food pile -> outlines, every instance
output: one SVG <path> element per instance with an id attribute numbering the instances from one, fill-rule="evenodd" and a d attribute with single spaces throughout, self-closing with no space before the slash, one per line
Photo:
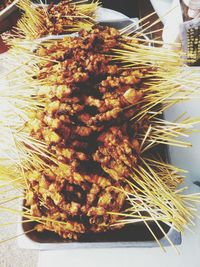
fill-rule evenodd
<path id="1" fill-rule="evenodd" d="M 28 174 L 29 191 L 26 192 L 26 206 L 31 208 L 32 216 L 46 217 L 51 220 L 43 224 L 38 224 L 36 228 L 39 231 L 49 230 L 57 233 L 64 238 L 77 239 L 79 235 L 88 232 L 102 232 L 119 227 L 112 225 L 117 222 L 118 216 L 109 214 L 109 212 L 120 212 L 127 206 L 125 194 L 119 190 L 122 185 L 128 190 L 129 186 L 126 181 L 129 176 L 131 169 L 137 166 L 137 160 L 140 154 L 140 144 L 137 138 L 139 131 L 144 130 L 144 125 L 133 124 L 128 121 L 136 113 L 143 95 L 143 79 L 148 69 L 141 69 L 137 70 L 120 68 L 119 64 L 111 63 L 111 58 L 108 54 L 112 48 L 117 48 L 121 37 L 118 31 L 112 28 L 95 26 L 91 31 L 82 30 L 77 37 L 66 37 L 65 39 L 48 44 L 41 45 L 36 52 L 38 56 L 50 57 L 51 61 L 40 64 L 40 70 L 36 78 L 46 83 L 51 89 L 46 92 L 40 92 L 40 98 L 44 98 L 46 105 L 44 110 L 33 113 L 27 125 L 28 130 L 33 138 L 44 141 L 48 145 L 48 149 L 58 160 L 57 164 L 48 162 L 49 168 L 33 171 Z M 55 221 L 65 222 L 59 225 Z"/>
<path id="2" fill-rule="evenodd" d="M 12 0 L 1 0 L 0 7 L 0 11 L 7 7 L 9 5 L 14 1 Z"/>

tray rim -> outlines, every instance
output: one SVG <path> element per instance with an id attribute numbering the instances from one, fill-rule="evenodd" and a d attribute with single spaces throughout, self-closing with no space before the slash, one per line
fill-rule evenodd
<path id="1" fill-rule="evenodd" d="M 81 249 L 79 248 L 85 249 L 90 248 L 88 249 L 95 248 L 93 249 L 104 248 L 146 248 L 159 247 L 159 244 L 155 241 L 134 241 L 104 242 L 83 242 L 81 243 L 77 241 L 78 242 L 62 243 L 41 243 L 34 241 L 27 236 L 24 232 L 22 225 L 22 223 L 19 223 L 17 229 L 17 236 L 18 234 L 17 242 L 18 246 L 23 249 L 42 250 L 54 250 L 77 249 Z M 171 240 L 174 245 L 180 245 L 182 242 L 181 232 L 176 231 L 172 226 L 167 233 L 167 237 Z M 164 247 L 169 247 L 170 243 L 167 241 L 166 237 L 162 237 L 159 241 L 163 246 Z"/>

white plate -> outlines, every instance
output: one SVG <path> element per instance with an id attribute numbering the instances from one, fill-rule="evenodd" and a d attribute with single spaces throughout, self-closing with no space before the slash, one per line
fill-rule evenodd
<path id="1" fill-rule="evenodd" d="M 98 21 L 111 21 L 127 19 L 130 17 L 128 17 L 122 13 L 111 9 L 101 7 L 99 8 L 98 8 L 96 12 L 97 20 Z"/>
<path id="2" fill-rule="evenodd" d="M 12 3 L 2 10 L 0 12 L 0 21 L 1 21 L 6 18 L 15 10 L 16 10 L 17 6 L 16 6 L 19 1 L 20 0 L 14 0 Z"/>
<path id="3" fill-rule="evenodd" d="M 22 224 L 19 223 L 17 228 L 19 237 L 18 239 L 18 243 L 19 247 L 24 249 L 45 250 L 53 250 L 73 248 L 82 248 L 80 247 L 88 248 L 92 248 L 117 247 L 153 247 L 158 246 L 156 242 L 155 241 L 135 242 L 127 242 L 99 243 L 80 243 L 76 242 L 68 243 L 59 243 L 61 244 L 53 243 L 39 243 L 32 240 L 25 234 L 23 229 Z M 99 8 L 97 11 L 97 21 L 107 21 L 105 22 L 119 20 L 128 19 L 128 17 L 121 13 L 110 9 L 103 8 Z M 179 233 L 177 232 L 172 228 L 168 231 L 168 235 L 175 245 L 176 244 L 180 244 L 181 242 L 181 238 Z M 59 39 L 63 37 L 62 35 L 60 36 L 50 36 L 44 37 L 36 41 L 38 42 L 47 40 L 52 38 L 53 37 L 55 39 Z M 168 246 L 168 243 L 164 237 L 160 241 L 164 246 Z"/>

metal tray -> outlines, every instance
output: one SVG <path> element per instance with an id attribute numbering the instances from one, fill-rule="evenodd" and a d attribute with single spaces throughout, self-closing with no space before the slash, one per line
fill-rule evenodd
<path id="1" fill-rule="evenodd" d="M 90 233 L 83 236 L 77 241 L 64 240 L 57 235 L 53 233 L 47 231 L 43 233 L 39 233 L 35 231 L 30 233 L 30 230 L 34 228 L 34 223 L 24 223 L 18 225 L 18 233 L 20 236 L 18 240 L 19 247 L 26 249 L 47 250 L 58 250 L 62 249 L 83 248 L 108 248 L 131 247 L 157 247 L 159 246 L 149 231 L 144 223 L 138 223 L 130 225 L 125 226 L 123 229 L 110 231 L 103 233 Z M 134 23 L 135 26 L 135 19 L 134 21 L 121 14 L 120 18 L 120 13 L 107 9 L 102 8 L 99 12 L 99 21 L 107 24 L 112 27 L 115 22 L 120 28 L 120 19 L 122 23 Z M 181 234 L 163 223 L 161 223 L 163 229 L 175 246 L 181 244 Z M 150 226 L 153 231 L 160 242 L 164 246 L 169 246 L 169 243 L 164 235 L 158 227 L 155 222 L 151 222 Z M 168 162 L 170 162 L 170 159 L 167 145 L 160 145 L 151 151 L 151 154 L 158 154 L 162 156 L 162 158 Z M 115 18 L 117 14 L 119 21 L 117 22 Z M 57 36 L 54 38 L 58 39 L 63 36 Z M 103 15 L 106 10 L 106 19 Z M 110 17 L 110 21 L 107 20 L 107 17 Z M 40 41 L 45 41 L 46 38 L 44 38 Z M 113 25 L 109 25 L 110 23 Z"/>
<path id="2" fill-rule="evenodd" d="M 24 233 L 33 229 L 34 223 L 25 223 L 23 224 L 19 224 L 18 229 L 18 233 L 20 236 L 18 239 L 18 243 L 19 247 L 24 249 L 43 250 L 58 250 L 67 249 L 90 248 L 124 248 L 128 247 L 143 248 L 148 247 L 150 248 L 159 246 L 157 242 L 153 238 L 146 226 L 142 223 L 139 223 L 127 226 L 120 230 L 116 230 L 104 233 L 94 234 L 87 234 L 78 241 L 70 241 L 64 240 L 59 237 L 55 234 L 50 232 L 39 233 L 34 231 L 27 234 Z M 162 223 L 161 224 L 167 235 L 174 245 L 180 245 L 182 241 L 181 234 L 172 228 L 170 228 Z M 169 242 L 160 230 L 155 223 L 151 222 L 151 227 L 159 241 L 165 247 L 170 246 Z"/>
<path id="3" fill-rule="evenodd" d="M 73 241 L 65 240 L 61 238 L 57 235 L 51 232 L 46 231 L 42 233 L 36 232 L 37 231 L 29 232 L 34 228 L 35 222 L 28 222 L 26 223 L 19 224 L 18 229 L 18 234 L 22 236 L 18 239 L 18 243 L 21 248 L 47 250 L 69 249 L 72 248 L 106 248 L 129 247 L 157 247 L 159 246 L 151 234 L 146 226 L 143 222 L 127 225 L 124 228 L 103 233 L 89 233 L 84 235 L 77 241 Z M 181 239 L 181 234 L 174 229 L 161 222 L 162 228 L 174 245 L 180 245 L 182 240 Z M 157 238 L 161 243 L 165 247 L 170 245 L 168 241 L 155 222 L 152 221 L 149 225 L 155 234 Z M 160 145 L 152 150 L 151 154 L 159 154 L 165 161 L 170 162 L 170 158 L 168 150 L 168 146 L 164 145 Z"/>

